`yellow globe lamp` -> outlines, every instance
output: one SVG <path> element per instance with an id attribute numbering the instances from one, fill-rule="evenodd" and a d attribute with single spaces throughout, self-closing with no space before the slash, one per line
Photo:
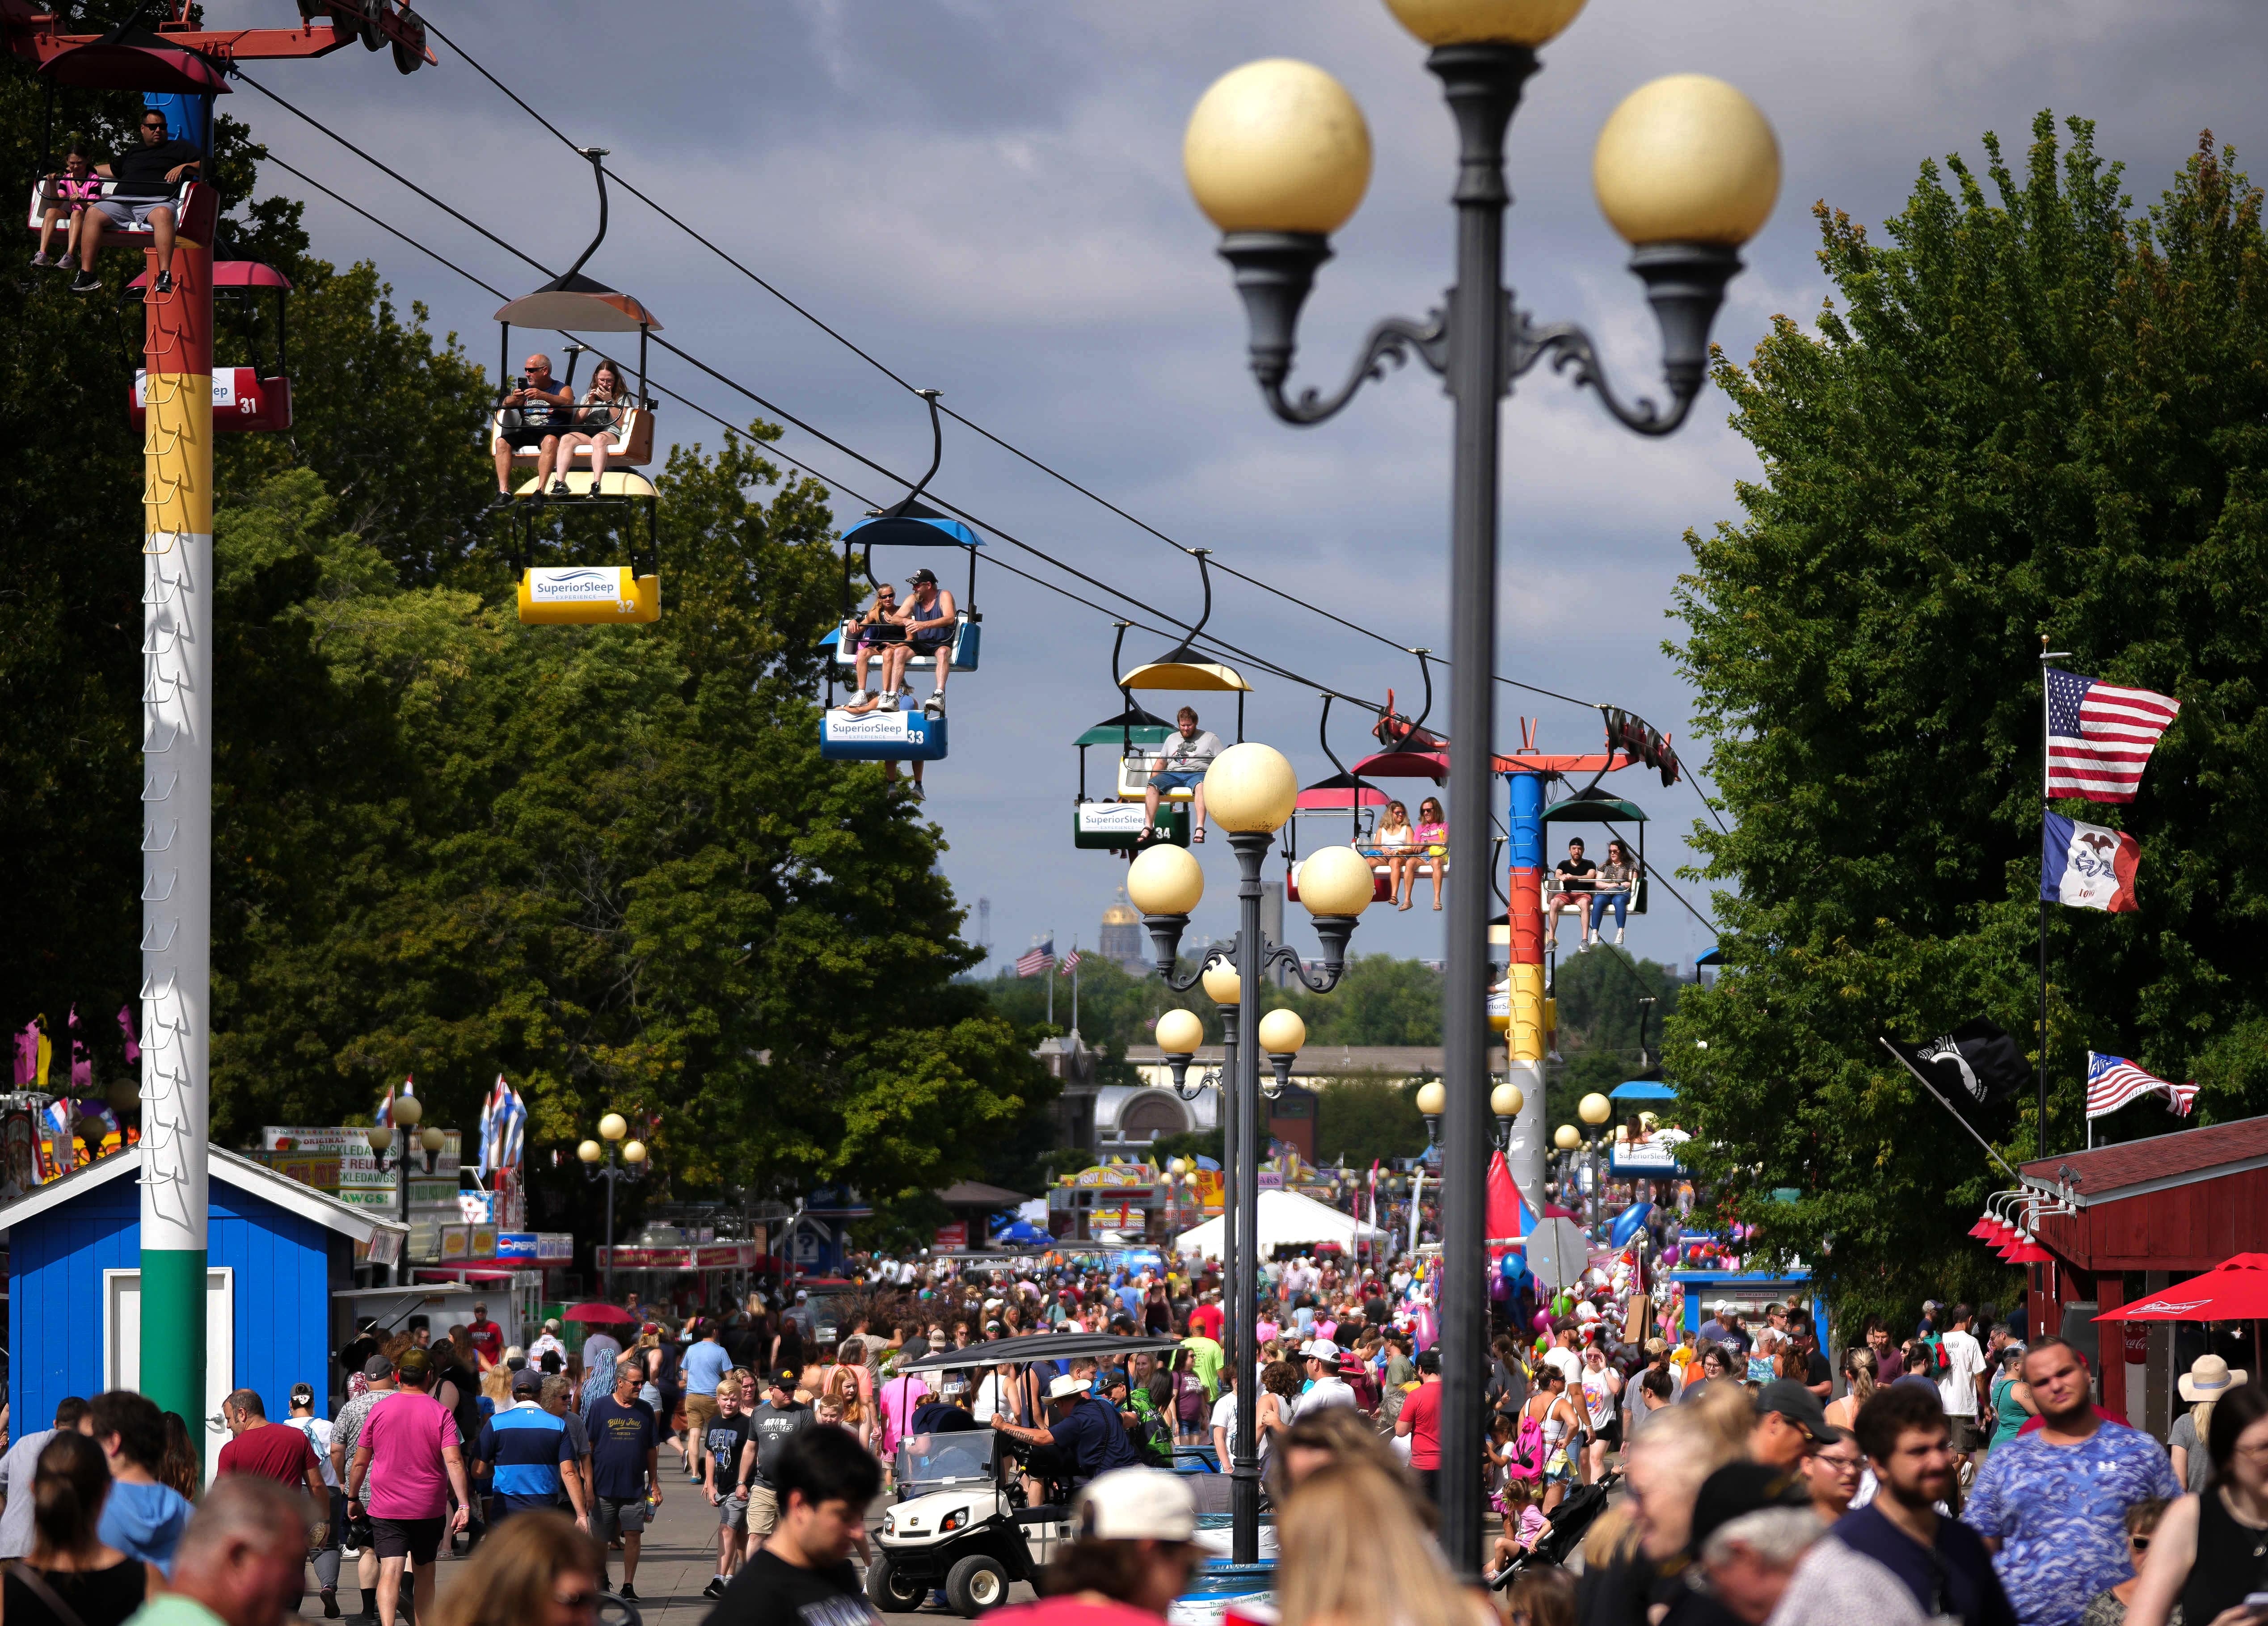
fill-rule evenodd
<path id="1" fill-rule="evenodd" d="M 1572 1124 L 1562 1124 L 1554 1135 L 1554 1144 L 1562 1151 L 1574 1151 L 1582 1144 L 1582 1137 Z"/>
<path id="2" fill-rule="evenodd" d="M 602 1139 L 612 1142 L 620 1142 L 628 1135 L 628 1125 L 625 1118 L 618 1113 L 610 1113 L 602 1117 L 598 1131 Z"/>
<path id="3" fill-rule="evenodd" d="M 420 1132 L 420 1143 L 425 1152 L 437 1153 L 442 1150 L 446 1139 L 446 1132 L 438 1126 L 427 1125 Z"/>
<path id="4" fill-rule="evenodd" d="M 577 1153 L 579 1159 L 587 1165 L 596 1165 L 603 1159 L 604 1151 L 600 1141 L 586 1138 L 578 1145 Z"/>
<path id="5" fill-rule="evenodd" d="M 373 1152 L 382 1155 L 390 1149 L 394 1139 L 394 1131 L 389 1126 L 377 1125 L 370 1128 L 365 1132 L 366 1139 Z"/>
<path id="6" fill-rule="evenodd" d="M 393 1105 L 393 1117 L 396 1124 L 406 1129 L 417 1127 L 423 1118 L 423 1104 L 413 1095 L 405 1093 L 395 1100 Z"/>
<path id="7" fill-rule="evenodd" d="M 1422 1115 L 1432 1117 L 1439 1116 L 1445 1111 L 1447 1098 L 1446 1087 L 1440 1080 L 1433 1079 L 1423 1084 L 1417 1093 L 1416 1104 Z"/>
<path id="8" fill-rule="evenodd" d="M 1169 1175 L 1177 1178 L 1184 1173 L 1187 1167 L 1186 1160 L 1180 1157 L 1175 1157 L 1169 1161 L 1167 1171 Z"/>
<path id="9" fill-rule="evenodd" d="M 1544 44 L 1562 32 L 1583 9 L 1584 0 L 1387 0 L 1388 7 L 1408 31 L 1424 42 L 1435 46 L 1475 43 L 1508 43 L 1534 47 Z"/>
<path id="10" fill-rule="evenodd" d="M 1736 247 L 1754 236 L 1771 213 L 1781 181 L 1781 159 L 1776 136 L 1765 117 L 1742 92 L 1722 80 L 1699 74 L 1677 74 L 1656 79 L 1631 92 L 1609 116 L 1594 153 L 1594 185 L 1600 206 L 1613 228 L 1634 246 L 1673 243 Z"/>
<path id="11" fill-rule="evenodd" d="M 1193 1054 L 1204 1041 L 1204 1024 L 1195 1013 L 1185 1009 L 1177 1008 L 1163 1012 L 1155 1028 L 1155 1039 L 1161 1052 L 1170 1056 Z"/>
<path id="12" fill-rule="evenodd" d="M 1198 100 L 1184 133 L 1183 164 L 1188 185 L 1197 205 L 1225 232 L 1269 232 L 1329 235 L 1351 217 L 1366 192 L 1372 167 L 1371 141 L 1360 109 L 1342 85 L 1322 68 L 1288 58 L 1270 58 L 1245 64 L 1218 78 Z"/>
<path id="13" fill-rule="evenodd" d="M 1594 1092 L 1585 1096 L 1579 1104 L 1578 1114 L 1584 1122 L 1594 1127 L 1604 1123 L 1613 1115 L 1612 1103 L 1605 1094 Z"/>
<path id="14" fill-rule="evenodd" d="M 1159 843 L 1138 854 L 1130 867 L 1127 881 L 1128 899 L 1146 916 L 1186 916 L 1202 899 L 1204 888 L 1203 871 L 1197 859 L 1183 847 Z"/>
<path id="15" fill-rule="evenodd" d="M 1228 747 L 1215 759 L 1204 776 L 1204 798 L 1209 816 L 1222 828 L 1233 834 L 1274 833 L 1292 815 L 1299 788 L 1297 776 L 1289 760 L 1273 747 L 1248 740 Z"/>
<path id="16" fill-rule="evenodd" d="M 1226 1007 L 1235 1007 L 1241 1000 L 1241 980 L 1233 961 L 1217 959 L 1207 963 L 1201 978 L 1201 985 L 1207 996 L 1218 1004 Z"/>
<path id="17" fill-rule="evenodd" d="M 1307 1032 L 1304 1022 L 1295 1011 L 1279 1007 L 1264 1014 L 1258 1024 L 1258 1038 L 1262 1054 L 1272 1056 L 1296 1054 L 1306 1042 Z"/>
<path id="18" fill-rule="evenodd" d="M 1340 845 L 1321 849 L 1301 863 L 1299 881 L 1300 901 L 1313 916 L 1358 916 L 1373 901 L 1375 879 L 1369 864 L 1351 846 Z"/>
<path id="19" fill-rule="evenodd" d="M 1509 1118 L 1517 1116 L 1524 1106 L 1524 1092 L 1515 1084 L 1507 1081 L 1498 1084 L 1492 1089 L 1490 1099 L 1491 1111 L 1495 1116 Z"/>
<path id="20" fill-rule="evenodd" d="M 648 1149 L 644 1143 L 636 1140 L 630 1140 L 622 1146 L 622 1154 L 624 1162 L 634 1166 L 644 1163 L 648 1156 Z"/>

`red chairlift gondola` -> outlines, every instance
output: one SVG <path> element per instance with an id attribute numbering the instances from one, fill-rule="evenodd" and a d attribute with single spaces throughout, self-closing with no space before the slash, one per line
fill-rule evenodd
<path id="1" fill-rule="evenodd" d="M 212 264 L 212 283 L 217 303 L 224 295 L 244 307 L 247 315 L 247 337 L 251 360 L 250 366 L 215 366 L 212 372 L 213 426 L 216 432 L 282 431 L 292 427 L 292 402 L 289 375 L 286 304 L 293 285 L 279 270 L 257 261 L 225 261 Z M 275 294 L 275 366 L 266 367 L 258 336 L 257 301 L 263 291 Z M 145 370 L 136 369 L 132 386 L 129 415 L 137 433 L 144 427 Z M 138 299 L 147 289 L 151 276 L 146 271 L 129 283 L 129 295 Z"/>

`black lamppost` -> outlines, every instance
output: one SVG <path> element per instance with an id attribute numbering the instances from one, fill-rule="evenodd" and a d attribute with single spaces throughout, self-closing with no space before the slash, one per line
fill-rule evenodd
<path id="1" fill-rule="evenodd" d="M 615 1241 L 615 1194 L 617 1182 L 634 1183 L 643 1179 L 647 1168 L 648 1149 L 643 1142 L 625 1139 L 629 1124 L 621 1114 L 608 1113 L 601 1120 L 598 1129 L 603 1142 L 587 1139 L 579 1144 L 577 1155 L 585 1166 L 586 1180 L 606 1182 L 605 1246 L 602 1298 L 612 1302 L 612 1255 Z M 620 1162 L 615 1161 L 618 1144 Z"/>
<path id="2" fill-rule="evenodd" d="M 1248 311 L 1250 364 L 1270 409 L 1292 424 L 1316 423 L 1337 412 L 1363 384 L 1414 355 L 1444 379 L 1455 407 L 1450 595 L 1453 668 L 1449 733 L 1469 770 L 1452 775 L 1447 790 L 1451 869 L 1468 879 L 1447 899 L 1444 1038 L 1448 1099 L 1443 1119 L 1442 1531 L 1447 1555 L 1465 1576 L 1479 1572 L 1487 1296 L 1484 1277 L 1484 1179 L 1488 1149 L 1485 984 L 1491 822 L 1488 754 L 1492 745 L 1499 404 L 1514 380 L 1545 357 L 1598 393 L 1613 416 L 1640 434 L 1665 435 L 1683 423 L 1705 377 L 1708 333 L 1743 243 L 1768 217 L 1778 185 L 1778 150 L 1767 122 L 1736 89 L 1703 76 L 1676 75 L 1639 88 L 1609 119 L 1594 159 L 1594 182 L 1607 218 L 1636 249 L 1631 261 L 1661 327 L 1669 405 L 1625 404 L 1608 387 L 1589 335 L 1572 323 L 1539 324 L 1516 307 L 1502 280 L 1505 134 L 1526 80 L 1540 65 L 1535 51 L 1573 18 L 1583 0 L 1388 0 L 1397 18 L 1426 44 L 1459 132 L 1456 282 L 1429 321 L 1390 318 L 1373 327 L 1346 383 L 1331 395 L 1286 393 L 1298 313 L 1336 230 L 1352 214 L 1368 184 L 1371 144 L 1359 108 L 1337 81 L 1309 64 L 1273 58 L 1228 73 L 1199 100 L 1185 136 L 1184 165 L 1196 200 L 1224 233 L 1220 246 Z M 1540 1137 L 1543 1102 L 1529 1103 Z"/>
<path id="3" fill-rule="evenodd" d="M 1261 872 L 1274 835 L 1292 812 L 1299 784 L 1288 760 L 1268 746 L 1246 741 L 1219 754 L 1204 783 L 1211 822 L 1226 833 L 1240 869 L 1240 929 L 1228 951 L 1233 968 L 1234 1023 L 1228 1070 L 1222 1075 L 1226 1158 L 1226 1284 L 1239 1394 L 1256 1396 L 1255 1272 L 1256 1268 L 1261 1053 L 1304 1040 L 1277 1019 L 1285 1012 L 1259 1013 L 1259 990 L 1265 974 L 1283 965 L 1313 992 L 1326 992 L 1336 984 L 1357 916 L 1373 900 L 1374 880 L 1368 864 L 1350 847 L 1325 848 L 1303 862 L 1299 900 L 1310 913 L 1323 951 L 1323 972 L 1310 975 L 1295 949 L 1267 941 L 1260 930 Z M 1178 943 L 1204 889 L 1203 871 L 1187 849 L 1164 844 L 1142 851 L 1129 869 L 1128 897 L 1144 914 L 1159 974 L 1174 991 L 1185 991 L 1203 978 L 1217 998 L 1232 991 L 1225 970 L 1212 964 L 1184 979 L 1175 975 Z M 1259 1519 L 1256 1399 L 1239 1403 L 1233 1450 L 1233 1561 L 1257 1563 Z M 1191 1013 L 1168 1012 L 1160 1018 L 1156 1034 L 1180 1092 L 1203 1026 Z M 1271 1070 L 1280 1082 L 1288 1076 L 1291 1055 L 1271 1055 Z"/>
<path id="4" fill-rule="evenodd" d="M 378 1167 L 396 1169 L 398 1213 L 405 1227 L 401 1260 L 394 1269 L 394 1284 L 406 1280 L 411 1262 L 409 1255 L 409 1240 L 406 1232 L 409 1211 L 408 1185 L 413 1165 L 422 1152 L 422 1162 L 416 1162 L 423 1173 L 431 1174 L 434 1159 L 446 1144 L 446 1132 L 436 1125 L 418 1129 L 423 1113 L 421 1100 L 406 1091 L 393 1100 L 391 1114 L 394 1126 L 375 1125 L 364 1132 Z"/>

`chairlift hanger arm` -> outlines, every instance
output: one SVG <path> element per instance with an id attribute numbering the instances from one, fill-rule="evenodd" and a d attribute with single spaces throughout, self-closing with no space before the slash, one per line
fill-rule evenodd
<path id="1" fill-rule="evenodd" d="M 942 430 L 938 401 L 940 391 L 932 388 L 915 391 L 927 403 L 933 439 L 932 458 L 928 468 L 903 498 L 882 512 L 884 518 L 900 518 L 904 516 L 921 496 L 941 465 L 942 454 Z"/>
<path id="2" fill-rule="evenodd" d="M 608 150 L 592 147 L 579 147 L 575 150 L 590 163 L 597 189 L 599 213 L 597 232 L 591 242 L 559 280 L 563 283 L 571 282 L 577 276 L 604 239 L 608 229 L 608 211 L 605 168 L 602 161 Z"/>

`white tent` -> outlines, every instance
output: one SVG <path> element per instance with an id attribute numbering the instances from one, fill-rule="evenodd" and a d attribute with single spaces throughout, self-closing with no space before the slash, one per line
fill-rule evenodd
<path id="1" fill-rule="evenodd" d="M 1350 1248 L 1359 1240 L 1383 1239 L 1385 1232 L 1336 1209 L 1297 1193 L 1277 1188 L 1263 1188 L 1259 1193 L 1257 1227 L 1259 1246 L 1263 1251 L 1278 1246 L 1335 1242 Z M 1180 1235 L 1175 1245 L 1178 1254 L 1218 1256 L 1226 1255 L 1225 1217 L 1213 1218 Z"/>

